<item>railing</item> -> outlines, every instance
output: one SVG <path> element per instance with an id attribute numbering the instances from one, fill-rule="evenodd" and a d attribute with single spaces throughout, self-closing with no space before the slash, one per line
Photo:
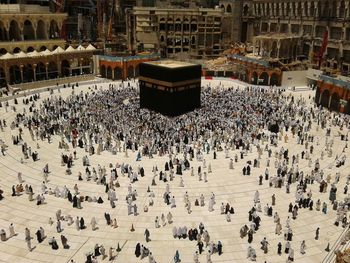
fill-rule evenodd
<path id="1" fill-rule="evenodd" d="M 324 259 L 323 259 L 322 263 L 331 263 L 335 262 L 336 256 L 335 252 L 337 251 L 341 251 L 347 249 L 349 245 L 349 241 L 345 242 L 345 244 L 341 244 L 342 240 L 349 230 L 349 228 L 347 225 L 345 228 L 333 245 L 330 249 L 328 253 Z"/>
<path id="2" fill-rule="evenodd" d="M 85 75 L 80 75 L 67 77 L 50 79 L 32 82 L 22 83 L 20 84 L 10 85 L 11 88 L 14 89 L 26 90 L 36 88 L 42 87 L 46 87 L 52 85 L 61 84 L 66 83 L 79 81 L 93 79 L 95 75 L 91 74 L 83 74 Z"/>
<path id="3" fill-rule="evenodd" d="M 39 13 L 50 13 L 49 7 L 47 6 L 34 5 L 14 4 L 0 4 L 0 13 L 17 13 L 15 14 L 22 13 L 30 13 L 34 14 Z"/>
<path id="4" fill-rule="evenodd" d="M 63 39 L 58 38 L 56 39 L 51 39 L 47 38 L 49 39 L 34 40 L 16 41 L 1 41 L 0 44 L 1 47 L 5 47 L 5 48 L 10 45 L 11 46 L 16 46 L 27 45 L 25 46 L 40 44 L 41 42 L 42 46 L 43 46 L 51 44 L 55 44 L 57 45 L 65 43 L 65 40 Z"/>
<path id="5" fill-rule="evenodd" d="M 111 80 L 109 80 L 98 78 L 92 75 L 85 75 L 85 79 L 81 78 L 77 78 L 73 79 L 75 77 L 60 78 L 61 81 L 62 79 L 62 83 L 59 82 L 59 86 L 56 85 L 56 82 L 54 85 L 47 83 L 48 84 L 42 87 L 37 87 L 34 89 L 28 90 L 24 90 L 17 92 L 13 95 L 0 97 L 0 102 L 2 102 L 10 100 L 16 98 L 24 97 L 26 96 L 44 92 L 49 90 L 50 89 L 56 90 L 57 89 L 62 88 L 62 84 L 66 84 L 70 83 L 75 84 L 77 81 L 79 84 L 86 85 L 108 82 Z M 92 77 L 90 79 L 86 78 L 88 77 Z M 13 88 L 13 86 L 10 87 Z"/>

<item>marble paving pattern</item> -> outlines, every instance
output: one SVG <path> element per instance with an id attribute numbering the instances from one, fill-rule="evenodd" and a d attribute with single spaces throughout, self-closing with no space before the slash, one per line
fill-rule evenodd
<path id="1" fill-rule="evenodd" d="M 140 162 L 136 162 L 137 152 L 128 151 L 129 158 L 122 151 L 114 155 L 105 151 L 98 155 L 89 156 L 90 167 L 105 166 L 109 178 L 109 164 L 128 163 L 135 168 L 142 166 L 145 170 L 145 175 L 132 185 L 138 192 L 137 204 L 139 216 L 127 215 L 127 206 L 125 200 L 130 180 L 118 171 L 120 187 L 116 189 L 117 197 L 116 207 L 112 209 L 108 201 L 104 186 L 85 180 L 82 157 L 87 154 L 83 149 L 70 147 L 68 152 L 58 148 L 59 136 L 53 136 L 51 145 L 44 141 L 32 141 L 27 128 L 23 129 L 24 133 L 23 137 L 30 147 L 38 152 L 40 160 L 35 162 L 28 158 L 23 164 L 19 161 L 23 157 L 20 146 L 12 145 L 12 135 L 18 135 L 18 129 L 11 129 L 10 125 L 17 113 L 29 108 L 23 105 L 20 97 L 16 113 L 10 109 L 6 112 L 4 106 L 0 108 L 0 119 L 6 119 L 8 125 L 0 134 L 0 138 L 9 146 L 5 156 L 0 156 L 0 189 L 4 191 L 4 199 L 0 201 L 0 229 L 5 229 L 7 236 L 10 222 L 14 224 L 17 235 L 4 242 L 0 241 L 0 262 L 17 263 L 41 262 L 62 263 L 73 259 L 77 262 L 85 262 L 85 254 L 92 251 L 96 243 L 103 244 L 107 253 L 110 246 L 114 248 L 114 262 L 128 263 L 148 262 L 147 258 L 141 260 L 135 257 L 135 246 L 139 242 L 148 247 L 158 263 L 172 263 L 176 249 L 180 254 L 181 262 L 193 262 L 193 254 L 198 249 L 195 241 L 173 238 L 172 233 L 173 226 L 197 227 L 201 221 L 210 234 L 210 239 L 216 243 L 220 240 L 223 245 L 223 254 L 219 257 L 217 253 L 212 255 L 212 262 L 247 262 L 247 237 L 240 239 L 239 229 L 246 223 L 249 227 L 248 212 L 252 207 L 255 190 L 259 190 L 262 208 L 266 203 L 271 204 L 272 193 L 276 195 L 276 204 L 273 208 L 273 213 L 277 211 L 281 219 L 282 235 L 275 235 L 275 224 L 272 217 L 266 216 L 264 212 L 258 213 L 262 221 L 251 245 L 257 251 L 257 262 L 286 262 L 287 254 L 277 255 L 277 243 L 282 242 L 284 252 L 285 241 L 283 235 L 287 216 L 292 216 L 287 212 L 290 201 L 294 206 L 296 184 L 291 184 L 290 193 L 286 193 L 285 187 L 279 188 L 270 187 L 268 181 L 263 180 L 263 184 L 259 186 L 259 175 L 265 172 L 268 155 L 265 150 L 260 161 L 260 168 L 252 168 L 251 176 L 242 176 L 242 169 L 248 160 L 252 161 L 258 156 L 256 148 L 234 164 L 234 169 L 229 169 L 230 158 L 225 158 L 225 152 L 217 152 L 217 160 L 213 159 L 213 153 L 203 154 L 207 164 L 211 163 L 212 173 L 208 173 L 208 182 L 198 181 L 197 167 L 203 164 L 195 159 L 190 163 L 194 168 L 195 176 L 191 176 L 189 170 L 183 172 L 184 187 L 180 187 L 180 176 L 175 175 L 174 181 L 169 182 L 171 194 L 175 196 L 177 207 L 172 209 L 164 203 L 163 199 L 166 183 L 156 180 L 157 186 L 150 186 L 153 176 L 152 169 L 155 165 L 162 171 L 169 155 L 162 156 L 154 155 L 153 159 L 143 156 Z M 314 210 L 299 209 L 297 220 L 290 220 L 294 235 L 291 244 L 295 251 L 295 263 L 320 263 L 327 254 L 325 250 L 328 242 L 332 245 L 344 230 L 341 226 L 337 227 L 334 223 L 337 216 L 329 200 L 329 183 L 327 193 L 319 193 L 319 184 L 315 183 L 307 186 L 313 191 Z M 82 195 L 102 197 L 105 203 L 82 202 L 82 209 L 76 209 L 65 199 L 46 194 L 46 204 L 37 206 L 35 201 L 29 202 L 26 194 L 16 197 L 11 196 L 11 187 L 18 184 L 17 173 L 21 172 L 25 184 L 31 184 L 35 193 L 41 192 L 41 184 L 43 180 L 43 167 L 48 162 L 50 170 L 47 186 L 53 188 L 67 186 L 72 192 L 76 183 Z M 348 130 L 345 126 L 341 132 L 337 126 L 331 125 L 331 137 L 334 141 L 332 158 L 326 154 L 320 164 L 326 176 L 330 174 L 333 182 L 336 172 L 340 172 L 341 176 L 337 188 L 337 200 L 343 200 L 347 195 L 343 194 L 346 178 L 350 172 L 349 160 L 350 154 L 348 147 L 343 154 L 349 159 L 339 169 L 335 165 L 335 157 L 342 154 L 346 142 L 341 140 L 338 132 L 347 134 Z M 55 221 L 55 213 L 60 208 L 63 215 L 84 217 L 87 229 L 77 231 L 74 224 L 69 226 L 62 220 L 63 233 L 56 232 L 56 224 L 49 225 L 49 216 Z M 311 133 L 319 142 L 319 146 L 314 142 L 313 160 L 317 159 L 325 149 L 326 132 L 313 123 Z M 297 139 L 288 131 L 289 141 L 279 140 L 277 147 L 272 147 L 273 151 L 278 150 L 283 146 L 289 150 L 289 155 L 300 154 L 305 149 L 305 145 L 297 144 Z M 44 227 L 47 237 L 55 237 L 60 247 L 53 251 L 46 240 L 38 245 L 34 234 L 39 227 Z M 65 167 L 61 166 L 61 153 L 72 153 L 76 150 L 78 160 L 75 160 L 71 175 L 65 175 Z M 173 223 L 155 229 L 155 216 L 166 215 L 170 210 L 173 216 Z M 227 222 L 226 217 L 220 213 L 220 205 L 228 203 L 234 207 L 235 213 L 231 217 L 231 222 Z M 65 98 L 72 93 L 71 87 L 54 92 L 53 96 L 46 92 L 42 93 L 40 100 L 59 95 Z M 285 92 L 296 98 L 301 96 L 312 103 L 313 91 Z M 24 227 L 31 229 L 33 251 L 29 252 L 24 239 Z M 146 214 L 142 209 L 149 199 L 147 191 L 149 185 L 155 196 L 153 205 Z M 112 219 L 116 217 L 119 228 L 107 227 L 104 212 L 110 213 Z M 315 205 L 317 199 L 328 204 L 328 214 L 315 210 Z M 299 158 L 299 170 L 307 174 L 311 171 L 307 160 Z M 208 211 L 208 203 L 212 192 L 216 194 L 216 202 L 213 213 Z M 192 213 L 188 214 L 183 201 L 186 190 L 192 205 Z M 265 255 L 260 248 L 260 242 L 265 236 L 269 243 L 269 252 Z M 202 193 L 205 197 L 205 207 L 195 206 L 194 202 Z M 63 249 L 60 240 L 61 234 L 67 237 L 71 249 Z M 233 81 L 221 81 L 221 85 L 225 87 L 241 85 Z M 90 225 L 92 216 L 96 217 L 98 230 L 93 231 Z M 274 152 L 271 157 L 270 176 L 275 173 L 274 163 L 275 157 Z M 145 228 L 149 228 L 151 241 L 146 244 L 144 235 Z M 75 93 L 90 91 L 84 84 L 75 89 Z M 303 256 L 300 252 L 300 244 L 303 239 L 306 243 L 306 252 Z M 209 84 L 213 87 L 220 83 L 216 80 L 205 80 L 203 85 Z M 320 239 L 315 241 L 315 229 L 320 226 Z M 241 151 L 231 149 L 229 153 L 231 159 Z M 205 251 L 199 258 L 200 262 L 206 262 Z M 104 89 L 108 88 L 109 82 L 97 85 Z M 84 180 L 78 182 L 78 172 L 82 172 Z M 108 258 L 103 260 L 100 256 L 97 262 L 108 262 Z M 115 251 L 118 244 L 122 248 L 120 252 Z M 129 231 L 132 225 L 136 228 L 134 232 Z M 10 107 L 15 104 L 10 100 Z M 41 146 L 37 150 L 37 143 Z"/>

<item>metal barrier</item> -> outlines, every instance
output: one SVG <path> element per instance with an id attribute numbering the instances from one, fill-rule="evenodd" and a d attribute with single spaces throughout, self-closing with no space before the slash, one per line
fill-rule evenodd
<path id="1" fill-rule="evenodd" d="M 59 78 L 45 80 L 32 82 L 22 83 L 21 84 L 9 85 L 10 89 L 12 89 L 17 90 L 15 89 L 23 90 L 34 89 L 48 86 L 53 85 L 65 83 L 80 81 L 89 80 L 94 78 L 94 74 L 85 74 L 81 75 L 71 76 L 67 77 Z"/>
<path id="2" fill-rule="evenodd" d="M 62 84 L 59 86 L 55 85 L 49 85 L 44 87 L 33 89 L 28 90 L 24 90 L 20 91 L 15 94 L 10 96 L 0 97 L 0 102 L 3 102 L 17 98 L 24 97 L 30 95 L 36 94 L 48 91 L 49 89 L 56 90 L 60 88 L 62 88 Z M 93 77 L 95 79 L 82 81 L 83 80 L 70 81 L 75 84 L 77 82 L 82 85 L 88 85 L 101 83 L 110 82 L 110 80 Z M 70 82 L 68 81 L 65 83 L 67 84 Z"/>

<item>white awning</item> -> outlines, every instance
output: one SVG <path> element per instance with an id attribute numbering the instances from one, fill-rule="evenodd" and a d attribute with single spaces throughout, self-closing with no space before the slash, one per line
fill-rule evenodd
<path id="1" fill-rule="evenodd" d="M 6 54 L 0 57 L 0 59 L 10 59 L 16 57 L 8 52 Z"/>
<path id="2" fill-rule="evenodd" d="M 69 52 L 73 52 L 77 50 L 75 49 L 71 46 L 70 46 L 64 51 Z"/>
<path id="3" fill-rule="evenodd" d="M 42 55 L 42 54 L 38 52 L 35 50 L 32 52 L 27 53 L 27 56 L 32 57 L 37 57 Z"/>
<path id="4" fill-rule="evenodd" d="M 64 53 L 65 52 L 64 48 L 63 50 L 60 46 L 56 48 L 52 53 Z"/>
<path id="5" fill-rule="evenodd" d="M 91 44 L 90 43 L 86 49 L 87 50 L 96 50 L 96 48 Z"/>
<path id="6" fill-rule="evenodd" d="M 51 52 L 49 49 L 45 49 L 47 50 L 41 52 L 39 53 L 45 56 L 50 55 L 52 55 L 50 54 L 54 52 L 55 51 Z"/>
<path id="7" fill-rule="evenodd" d="M 85 51 L 86 49 L 81 45 L 80 45 L 75 49 L 78 51 Z"/>
<path id="8" fill-rule="evenodd" d="M 27 54 L 22 51 L 20 51 L 20 52 L 15 54 L 15 57 L 20 58 L 24 58 L 28 57 Z"/>

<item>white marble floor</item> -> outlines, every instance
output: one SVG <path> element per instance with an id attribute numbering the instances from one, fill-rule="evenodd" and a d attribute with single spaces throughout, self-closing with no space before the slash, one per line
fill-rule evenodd
<path id="1" fill-rule="evenodd" d="M 276 205 L 273 209 L 280 215 L 283 228 L 288 214 L 288 204 L 295 201 L 295 183 L 291 187 L 291 193 L 287 195 L 285 189 L 270 188 L 266 180 L 262 185 L 258 185 L 258 176 L 265 171 L 266 166 L 267 152 L 263 153 L 260 168 L 253 168 L 251 176 L 243 176 L 241 171 L 246 162 L 257 157 L 256 149 L 234 165 L 234 170 L 229 170 L 229 159 L 225 159 L 224 152 L 218 152 L 218 158 L 214 161 L 212 153 L 205 156 L 206 162 L 211 164 L 213 172 L 208 175 L 208 182 L 199 182 L 197 176 L 191 177 L 189 171 L 185 171 L 183 176 L 185 187 L 179 187 L 179 177 L 170 183 L 170 189 L 177 202 L 177 207 L 172 209 L 164 204 L 163 199 L 166 184 L 157 181 L 157 185 L 151 187 L 156 196 L 154 206 L 145 214 L 142 209 L 148 198 L 146 190 L 151 185 L 153 165 L 163 168 L 167 157 L 142 158 L 141 162 L 136 162 L 136 153 L 129 152 L 129 158 L 125 158 L 123 152 L 114 156 L 107 152 L 89 157 L 91 166 L 96 168 L 98 164 L 106 166 L 108 172 L 108 163 L 130 163 L 133 167 L 144 166 L 146 175 L 133 185 L 139 195 L 136 202 L 140 212 L 139 216 L 127 215 L 127 207 L 124 200 L 129 182 L 127 177 L 118 177 L 121 187 L 117 189 L 118 202 L 115 209 L 111 209 L 105 193 L 105 187 L 86 180 L 78 182 L 77 175 L 80 170 L 84 174 L 81 158 L 85 153 L 83 149 L 76 149 L 79 160 L 75 161 L 72 175 L 66 175 L 60 161 L 62 150 L 58 148 L 59 137 L 54 137 L 51 144 L 39 141 L 40 146 L 38 150 L 40 161 L 34 162 L 30 159 L 21 165 L 21 147 L 12 145 L 11 135 L 18 135 L 18 129 L 11 130 L 9 125 L 17 113 L 10 110 L 6 113 L 3 106 L 0 110 L 0 119 L 7 119 L 8 126 L 0 136 L 9 147 L 5 156 L 0 156 L 0 187 L 4 192 L 4 198 L 0 203 L 0 228 L 5 229 L 8 235 L 8 226 L 12 222 L 18 235 L 0 243 L 0 262 L 18 263 L 35 262 L 68 262 L 71 258 L 78 262 L 85 262 L 85 253 L 92 251 L 96 243 L 103 244 L 107 251 L 110 246 L 115 248 L 119 244 L 122 249 L 119 253 L 113 252 L 116 256 L 113 262 L 148 262 L 147 258 L 141 260 L 134 255 L 135 246 L 139 241 L 150 249 L 158 263 L 172 262 L 176 249 L 180 254 L 181 262 L 192 262 L 193 254 L 197 249 L 195 241 L 173 239 L 172 234 L 173 226 L 197 227 L 200 222 L 204 224 L 214 242 L 221 241 L 223 245 L 223 253 L 220 257 L 215 253 L 212 257 L 213 262 L 247 262 L 247 238 L 241 239 L 238 232 L 244 224 L 248 224 L 248 212 L 253 204 L 254 191 L 259 190 L 262 205 L 271 202 L 271 195 L 276 194 Z M 329 241 L 332 246 L 344 229 L 333 225 L 337 214 L 331 208 L 328 192 L 323 194 L 319 193 L 317 183 L 311 185 L 314 203 L 318 198 L 328 204 L 328 212 L 325 216 L 321 211 L 300 209 L 298 218 L 290 223 L 294 233 L 292 245 L 295 251 L 295 262 L 306 263 L 312 262 L 316 263 L 321 262 L 326 255 L 325 249 Z M 84 195 L 102 196 L 105 202 L 102 204 L 83 202 L 81 210 L 73 208 L 67 200 L 50 195 L 46 195 L 47 204 L 37 206 L 35 201 L 29 202 L 27 196 L 11 197 L 11 186 L 18 184 L 17 173 L 22 171 L 24 183 L 32 185 L 35 193 L 42 191 L 40 187 L 43 178 L 42 169 L 47 162 L 51 166 L 48 187 L 54 188 L 66 186 L 73 191 L 74 184 L 78 183 L 80 192 Z M 275 235 L 275 224 L 272 218 L 259 213 L 262 220 L 260 229 L 254 236 L 252 245 L 257 251 L 257 262 L 286 262 L 287 254 L 277 255 L 277 243 L 281 241 L 284 247 L 285 241 L 282 235 Z M 339 168 L 334 165 L 335 156 L 342 152 L 346 142 L 340 140 L 337 127 L 332 127 L 332 136 L 334 140 L 333 155 L 330 159 L 326 154 L 321 166 L 326 175 L 331 174 L 333 181 L 336 172 L 341 172 L 341 178 L 338 184 L 337 200 L 344 200 L 343 188 L 350 170 L 349 162 Z M 79 231 L 63 222 L 63 234 L 67 237 L 70 250 L 63 249 L 54 225 L 48 223 L 49 217 L 55 218 L 55 213 L 60 208 L 64 215 L 84 216 L 87 229 Z M 24 240 L 24 228 L 28 227 L 33 235 L 41 225 L 49 238 L 53 236 L 59 241 L 60 249 L 52 250 L 46 240 L 39 245 L 34 237 L 32 244 L 36 248 L 29 253 Z M 306 147 L 298 144 L 289 131 L 289 142 L 279 141 L 278 149 L 282 146 L 289 149 L 290 155 L 300 153 Z M 325 148 L 325 131 L 313 125 L 312 134 L 319 138 L 321 144 L 316 147 L 312 157 L 314 161 Z M 159 228 L 155 228 L 154 217 L 172 212 L 175 223 Z M 236 209 L 231 222 L 227 222 L 225 216 L 220 214 L 220 206 L 221 202 L 228 202 Z M 112 218 L 116 217 L 119 227 L 114 229 L 106 225 L 103 212 L 109 212 Z M 188 214 L 183 204 L 183 197 L 186 190 L 189 194 L 193 212 Z M 208 201 L 212 191 L 217 195 L 213 213 L 208 211 Z M 206 200 L 206 207 L 194 207 L 194 201 L 203 193 Z M 270 244 L 268 254 L 264 254 L 260 247 L 260 242 L 265 236 Z M 35 150 L 37 142 L 31 140 L 28 130 L 24 128 L 24 140 Z M 311 90 L 291 93 L 295 97 L 303 96 L 307 99 L 314 94 Z M 310 172 L 307 161 L 300 159 L 299 168 L 306 174 Z M 99 229 L 93 232 L 89 224 L 93 215 L 97 220 Z M 144 231 L 146 227 L 150 230 L 152 241 L 146 244 L 144 237 Z M 306 254 L 299 254 L 301 240 L 306 240 Z M 320 227 L 320 240 L 314 240 L 316 227 Z M 71 89 L 62 89 L 61 94 L 64 98 L 71 93 Z M 238 85 L 231 81 L 226 81 L 220 80 L 224 86 Z M 81 85 L 74 92 L 87 91 L 87 86 Z M 49 92 L 41 93 L 41 100 L 50 97 Z M 199 164 L 195 159 L 191 164 L 196 171 Z M 204 80 L 214 86 L 218 82 L 214 80 Z M 205 253 L 199 257 L 201 262 L 206 262 Z M 274 173 L 273 158 L 271 162 L 270 174 Z M 19 98 L 18 112 L 24 107 Z M 233 157 L 239 151 L 231 151 L 229 156 Z M 104 260 L 100 256 L 97 262 L 107 262 L 108 258 Z M 350 154 L 348 147 L 345 153 L 349 160 Z M 132 223 L 136 232 L 129 232 Z M 106 88 L 109 83 L 97 85 Z"/>

